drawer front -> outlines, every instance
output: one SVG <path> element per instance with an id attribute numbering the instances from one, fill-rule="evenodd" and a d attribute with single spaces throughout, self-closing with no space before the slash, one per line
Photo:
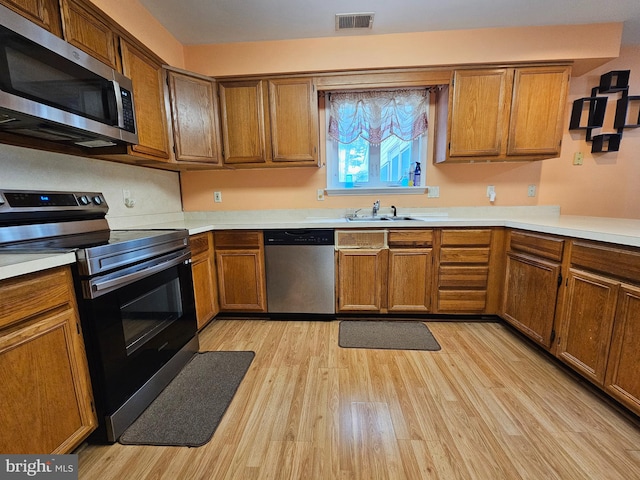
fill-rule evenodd
<path id="1" fill-rule="evenodd" d="M 532 254 L 536 256 L 560 262 L 564 251 L 564 240 L 560 238 L 520 231 L 511 231 L 509 238 L 509 249 L 513 251 L 519 251 Z"/>
<path id="2" fill-rule="evenodd" d="M 209 253 L 211 235 L 209 231 L 204 233 L 198 234 L 190 236 L 190 248 L 192 255 L 194 258 L 200 255 L 205 255 Z"/>
<path id="3" fill-rule="evenodd" d="M 218 231 L 214 233 L 214 244 L 216 249 L 234 249 L 255 248 L 263 246 L 263 236 L 262 231 L 239 231 Z"/>
<path id="4" fill-rule="evenodd" d="M 602 244 L 572 240 L 571 257 L 571 265 L 577 267 L 587 270 L 607 274 L 617 278 L 622 278 L 636 284 L 640 284 L 640 251 L 636 249 L 626 249 Z"/>
<path id="5" fill-rule="evenodd" d="M 455 263 L 488 264 L 490 255 L 490 248 L 488 247 L 463 248 L 453 247 L 442 247 L 440 253 L 440 264 Z"/>
<path id="6" fill-rule="evenodd" d="M 454 266 L 441 266 L 439 270 L 439 287 L 449 289 L 471 288 L 474 289 L 486 289 L 488 281 L 489 268 L 485 266 L 466 266 L 462 267 Z"/>
<path id="7" fill-rule="evenodd" d="M 443 229 L 441 232 L 441 246 L 490 246 L 492 231 L 489 229 Z"/>
<path id="8" fill-rule="evenodd" d="M 2 299 L 0 303 L 0 329 L 11 324 L 62 305 L 70 303 L 73 299 L 73 293 L 71 289 L 72 281 L 68 267 L 62 267 L 42 272 L 38 272 L 1 281 L 0 288 L 2 292 Z"/>
<path id="9" fill-rule="evenodd" d="M 388 233 L 388 245 L 392 247 L 428 247 L 433 245 L 433 230 L 390 230 Z"/>
<path id="10" fill-rule="evenodd" d="M 487 295 L 486 290 L 444 290 L 439 292 L 438 299 L 438 312 L 482 312 L 485 310 Z"/>

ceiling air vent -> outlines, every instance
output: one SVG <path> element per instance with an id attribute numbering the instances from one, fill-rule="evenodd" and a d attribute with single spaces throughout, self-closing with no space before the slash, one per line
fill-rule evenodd
<path id="1" fill-rule="evenodd" d="M 336 14 L 335 19 L 335 25 L 336 31 L 344 30 L 365 29 L 371 29 L 372 27 L 374 17 L 374 13 L 350 13 L 348 14 Z"/>

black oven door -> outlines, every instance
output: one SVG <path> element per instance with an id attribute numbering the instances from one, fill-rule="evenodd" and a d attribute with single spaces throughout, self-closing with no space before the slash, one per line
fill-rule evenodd
<path id="1" fill-rule="evenodd" d="M 92 299 L 84 298 L 81 302 L 81 316 L 94 389 L 99 409 L 109 414 L 115 411 L 161 368 L 166 363 L 196 334 L 197 328 L 190 259 L 178 262 L 170 262 L 161 269 L 149 269 L 152 273 L 144 275 L 144 270 L 138 272 L 133 282 L 116 288 L 110 279 L 108 292 Z"/>

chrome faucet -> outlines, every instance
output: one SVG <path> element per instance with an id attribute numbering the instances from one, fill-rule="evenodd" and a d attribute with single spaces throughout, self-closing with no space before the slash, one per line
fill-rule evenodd
<path id="1" fill-rule="evenodd" d="M 380 206 L 380 202 L 381 201 L 377 200 L 373 203 L 372 214 L 372 216 L 375 217 L 379 210 Z"/>

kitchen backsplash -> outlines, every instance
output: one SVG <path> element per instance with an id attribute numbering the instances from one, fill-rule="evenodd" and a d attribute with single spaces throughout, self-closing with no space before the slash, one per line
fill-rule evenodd
<path id="1" fill-rule="evenodd" d="M 117 221 L 125 217 L 173 214 L 182 212 L 179 177 L 177 173 L 66 155 L 0 144 L 0 188 L 7 189 L 58 190 L 74 190 L 103 192 L 109 206 L 108 219 Z M 123 191 L 128 191 L 134 203 L 132 209 L 125 205 Z"/>

